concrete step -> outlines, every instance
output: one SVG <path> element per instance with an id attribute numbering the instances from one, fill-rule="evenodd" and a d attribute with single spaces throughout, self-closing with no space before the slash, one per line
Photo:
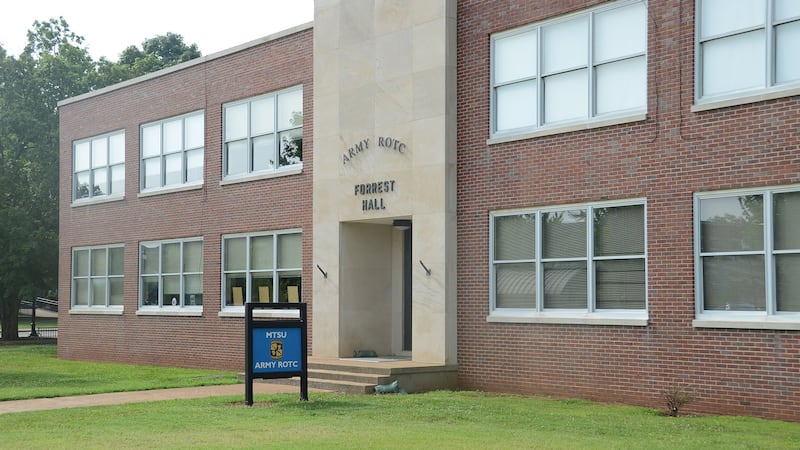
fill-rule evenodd
<path id="1" fill-rule="evenodd" d="M 374 393 L 374 384 L 353 382 L 351 381 L 341 381 L 326 379 L 313 378 L 309 376 L 308 383 L 309 389 L 316 389 L 329 391 L 348 394 L 370 394 Z M 300 380 L 299 376 L 294 378 L 272 379 L 254 380 L 257 382 L 264 382 L 283 385 L 297 386 L 299 392 Z"/>
<path id="2" fill-rule="evenodd" d="M 313 378 L 327 380 L 345 382 L 350 382 L 374 385 L 389 383 L 391 377 L 387 375 L 371 373 L 365 373 L 337 370 L 327 370 L 312 368 L 310 367 L 308 371 L 309 379 Z"/>

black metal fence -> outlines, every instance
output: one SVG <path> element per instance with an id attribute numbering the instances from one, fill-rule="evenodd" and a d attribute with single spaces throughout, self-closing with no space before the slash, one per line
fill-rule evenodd
<path id="1" fill-rule="evenodd" d="M 58 301 L 41 297 L 37 297 L 31 300 L 21 300 L 18 317 L 19 327 L 19 337 L 25 337 L 57 339 L 58 335 L 57 319 L 58 307 Z M 31 327 L 25 327 L 24 323 L 29 323 Z"/>

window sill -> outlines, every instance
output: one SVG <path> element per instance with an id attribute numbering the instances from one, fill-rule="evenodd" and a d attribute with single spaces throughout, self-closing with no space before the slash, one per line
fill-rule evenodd
<path id="1" fill-rule="evenodd" d="M 228 185 L 260 180 L 275 178 L 299 174 L 301 174 L 303 167 L 301 163 L 298 166 L 279 170 L 262 173 L 258 173 L 226 178 L 220 181 L 220 186 L 224 186 Z"/>
<path id="2" fill-rule="evenodd" d="M 120 194 L 116 195 L 95 198 L 74 200 L 71 204 L 71 207 L 79 207 L 83 206 L 101 204 L 120 201 L 125 200 L 124 194 Z"/>
<path id="3" fill-rule="evenodd" d="M 140 192 L 138 195 L 139 198 L 149 197 L 166 194 L 182 192 L 202 189 L 203 185 L 203 181 L 196 183 L 183 185 L 171 187 L 167 187 L 149 190 Z"/>
<path id="4" fill-rule="evenodd" d="M 772 316 L 722 317 L 718 316 L 712 317 L 706 317 L 706 315 L 701 315 L 691 323 L 694 328 L 722 328 L 745 329 L 782 330 L 800 330 L 800 316 L 796 315 L 792 315 L 791 319 L 778 316 Z"/>
<path id="5" fill-rule="evenodd" d="M 644 121 L 647 117 L 646 113 L 638 113 L 621 116 L 617 116 L 603 119 L 558 125 L 543 127 L 530 131 L 516 133 L 512 133 L 507 135 L 501 134 L 496 134 L 487 140 L 487 145 L 490 145 L 529 139 L 559 134 L 592 129 L 634 122 Z"/>
<path id="6" fill-rule="evenodd" d="M 124 307 L 97 307 L 77 306 L 73 306 L 69 311 L 69 315 L 122 315 L 124 311 Z"/>
<path id="7" fill-rule="evenodd" d="M 730 95 L 714 99 L 702 100 L 697 101 L 697 103 L 691 107 L 691 112 L 699 112 L 741 105 L 780 98 L 792 96 L 800 95 L 800 86 L 794 85 L 791 87 L 781 87 L 761 90 L 754 94 L 736 95 L 737 96 Z"/>
<path id="8" fill-rule="evenodd" d="M 541 313 L 533 312 L 529 313 L 501 312 L 496 311 L 487 316 L 487 322 L 492 323 L 525 323 L 548 324 L 585 325 L 635 326 L 648 326 L 648 320 L 646 312 L 638 313 L 580 313 L 576 314 L 560 313 Z"/>
<path id="9" fill-rule="evenodd" d="M 284 318 L 297 319 L 300 317 L 299 310 L 253 310 L 253 318 L 275 318 L 286 319 Z M 245 316 L 244 307 L 229 307 L 224 309 L 219 313 L 219 317 L 240 318 L 244 318 Z"/>
<path id="10" fill-rule="evenodd" d="M 154 308 L 152 309 L 146 308 L 137 310 L 136 315 L 139 316 L 165 316 L 188 317 L 201 317 L 203 312 L 202 308 Z"/>

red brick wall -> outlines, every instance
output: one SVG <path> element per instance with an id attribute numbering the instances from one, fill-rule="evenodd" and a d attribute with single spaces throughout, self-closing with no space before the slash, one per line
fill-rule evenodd
<path id="1" fill-rule="evenodd" d="M 221 238 L 226 234 L 299 228 L 303 234 L 303 270 L 302 299 L 310 304 L 312 281 L 312 238 L 313 98 L 312 29 L 305 30 L 198 65 L 83 100 L 63 105 L 60 109 L 61 177 L 59 275 L 59 358 L 240 370 L 244 368 L 244 318 L 219 317 L 221 306 Z M 220 186 L 222 164 L 222 104 L 302 84 L 304 97 L 303 170 L 300 174 Z M 198 236 L 204 239 L 203 283 L 204 301 L 202 317 L 138 316 L 138 243 L 144 241 Z M 197 110 L 205 110 L 205 163 L 202 189 L 139 198 L 139 125 Z M 125 243 L 124 314 L 120 316 L 70 314 L 71 248 L 104 244 Z M 71 147 L 72 141 L 125 128 L 126 158 L 125 200 L 77 207 L 71 206 Z"/>
<path id="2" fill-rule="evenodd" d="M 694 1 L 649 0 L 648 81 L 648 109 L 646 121 L 488 146 L 490 107 L 490 34 L 583 9 L 600 1 L 582 1 L 462 0 L 458 1 L 458 354 L 461 385 L 465 388 L 595 399 L 664 408 L 662 391 L 669 386 L 683 386 L 700 395 L 687 409 L 695 412 L 751 415 L 800 421 L 800 331 L 784 331 L 694 328 L 693 233 L 693 193 L 700 191 L 781 185 L 800 182 L 800 100 L 797 96 L 692 114 L 694 91 Z M 489 212 L 494 210 L 643 197 L 647 200 L 649 326 L 642 327 L 486 323 L 489 312 Z"/>

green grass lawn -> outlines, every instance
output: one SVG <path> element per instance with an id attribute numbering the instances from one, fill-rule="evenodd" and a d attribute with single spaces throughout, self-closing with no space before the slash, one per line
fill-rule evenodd
<path id="1" fill-rule="evenodd" d="M 486 449 L 530 448 L 697 449 L 800 449 L 800 424 L 743 417 L 666 417 L 661 410 L 595 403 L 581 400 L 558 400 L 479 393 L 442 391 L 423 394 L 374 396 L 370 395 L 354 396 L 312 392 L 308 402 L 299 401 L 299 394 L 256 395 L 254 407 L 244 406 L 244 395 L 239 396 L 28 412 L 0 415 L 0 448 L 312 448 L 316 449 L 391 448 L 445 448 Z M 54 346 L 4 346 L 0 346 L 0 399 L 21 398 L 231 382 L 235 381 L 231 373 L 56 360 Z"/>
<path id="2" fill-rule="evenodd" d="M 709 449 L 795 449 L 800 447 L 800 424 L 736 417 L 667 417 L 657 410 L 601 404 L 584 401 L 499 396 L 472 392 L 438 392 L 409 395 L 361 396 L 312 393 L 309 402 L 300 401 L 297 394 L 257 395 L 254 407 L 245 407 L 243 396 L 159 402 L 0 415 L 0 447 L 29 448 L 281 448 L 349 449 L 358 448 L 435 448 L 496 449 L 520 448 Z"/>
<path id="3" fill-rule="evenodd" d="M 0 345 L 0 401 L 7 400 L 37 398 L 124 391 L 237 383 L 236 374 L 232 372 L 157 367 L 61 360 L 56 358 L 56 345 Z"/>

